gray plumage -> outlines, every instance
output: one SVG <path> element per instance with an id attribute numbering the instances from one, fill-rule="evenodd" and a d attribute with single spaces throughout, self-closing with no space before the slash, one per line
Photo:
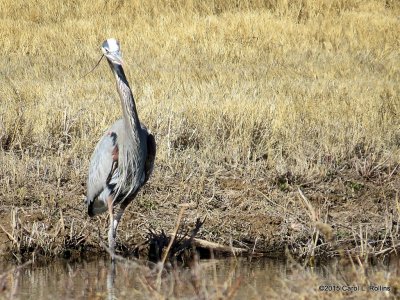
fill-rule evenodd
<path id="1" fill-rule="evenodd" d="M 108 210 L 110 215 L 109 244 L 110 252 L 114 254 L 116 230 L 125 208 L 135 197 L 140 188 L 146 183 L 149 178 L 153 168 L 156 151 L 156 144 L 153 136 L 139 120 L 134 99 L 122 66 L 122 60 L 118 42 L 114 39 L 107 39 L 101 47 L 116 78 L 116 82 L 122 105 L 123 118 L 115 122 L 107 131 L 99 141 L 91 157 L 87 186 L 87 194 L 86 201 L 89 216 L 94 216 Z M 119 210 L 115 217 L 113 207 L 119 203 Z"/>

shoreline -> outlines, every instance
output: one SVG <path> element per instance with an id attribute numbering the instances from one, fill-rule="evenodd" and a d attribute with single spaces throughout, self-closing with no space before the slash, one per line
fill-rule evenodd
<path id="1" fill-rule="evenodd" d="M 286 251 L 292 256 L 303 259 L 308 257 L 325 258 L 336 256 L 344 252 L 349 255 L 370 256 L 388 254 L 399 247 L 398 220 L 398 191 L 396 187 L 400 186 L 400 175 L 394 174 L 384 177 L 382 173 L 374 179 L 350 178 L 338 180 L 338 177 L 329 182 L 298 184 L 289 184 L 283 189 L 277 185 L 253 182 L 246 184 L 245 180 L 221 178 L 214 179 L 213 198 L 209 198 L 205 195 L 196 203 L 191 200 L 191 207 L 187 209 L 181 223 L 182 228 L 187 231 L 193 228 L 197 218 L 204 219 L 204 223 L 196 237 L 209 242 L 256 251 L 270 257 L 285 255 Z M 36 204 L 15 206 L 2 206 L 0 212 L 1 225 L 4 230 L 0 230 L 0 257 L 13 255 L 27 258 L 34 252 L 47 257 L 72 256 L 83 255 L 87 252 L 105 253 L 101 243 L 107 240 L 106 236 L 108 223 L 107 214 L 91 219 L 87 216 L 84 204 L 76 196 L 72 202 L 60 201 L 50 205 L 40 206 Z M 180 205 L 184 203 L 181 198 L 168 202 L 164 199 L 170 199 L 171 191 L 166 194 L 161 191 L 168 191 L 168 186 L 161 186 L 164 182 L 157 175 L 139 194 L 137 199 L 127 209 L 117 233 L 119 250 L 125 253 L 133 252 L 137 244 L 145 243 L 150 231 L 172 233 Z M 225 195 L 223 200 L 219 195 Z"/>

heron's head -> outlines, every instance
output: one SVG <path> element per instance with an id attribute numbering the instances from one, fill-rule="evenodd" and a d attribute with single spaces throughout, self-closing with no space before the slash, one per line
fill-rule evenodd
<path id="1" fill-rule="evenodd" d="M 112 38 L 110 38 L 103 42 L 102 46 L 101 48 L 103 53 L 106 57 L 109 62 L 113 64 L 121 65 L 123 64 L 121 50 L 120 52 L 120 47 L 119 43 L 116 39 Z"/>

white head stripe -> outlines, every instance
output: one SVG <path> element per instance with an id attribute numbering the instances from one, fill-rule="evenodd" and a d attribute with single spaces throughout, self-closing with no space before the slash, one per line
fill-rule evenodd
<path id="1" fill-rule="evenodd" d="M 108 48 L 110 52 L 115 52 L 120 50 L 119 44 L 117 40 L 113 38 L 111 38 L 107 40 Z"/>

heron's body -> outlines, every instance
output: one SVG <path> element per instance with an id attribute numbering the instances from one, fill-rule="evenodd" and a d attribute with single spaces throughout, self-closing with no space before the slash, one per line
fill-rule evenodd
<path id="1" fill-rule="evenodd" d="M 107 210 L 107 196 L 114 195 L 120 187 L 121 188 L 117 197 L 112 201 L 116 204 L 126 197 L 127 198 L 143 185 L 147 178 L 146 173 L 152 172 L 146 168 L 146 164 L 138 162 L 137 167 L 132 170 L 128 179 L 133 185 L 128 185 L 120 181 L 120 172 L 118 168 L 119 155 L 128 155 L 131 153 L 124 153 L 123 149 L 128 149 L 127 145 L 122 142 L 130 139 L 125 136 L 126 132 L 123 118 L 113 124 L 106 132 L 98 143 L 91 158 L 87 188 L 87 198 L 92 200 L 88 209 L 89 216 L 94 216 Z M 137 146 L 137 157 L 145 156 L 147 160 L 147 141 L 149 134 L 144 126 L 142 126 L 139 135 L 139 142 Z"/>
<path id="2" fill-rule="evenodd" d="M 154 138 L 143 124 L 139 121 L 133 96 L 122 67 L 122 61 L 118 43 L 111 38 L 103 43 L 103 51 L 115 76 L 123 112 L 123 118 L 115 122 L 107 131 L 99 141 L 92 155 L 89 170 L 86 202 L 88 206 L 88 215 L 94 216 L 108 210 L 110 214 L 109 247 L 112 253 L 114 252 L 116 231 L 119 222 L 126 207 L 134 198 L 139 190 L 147 181 L 153 169 L 156 147 Z M 114 217 L 114 207 L 118 203 L 120 209 Z"/>

